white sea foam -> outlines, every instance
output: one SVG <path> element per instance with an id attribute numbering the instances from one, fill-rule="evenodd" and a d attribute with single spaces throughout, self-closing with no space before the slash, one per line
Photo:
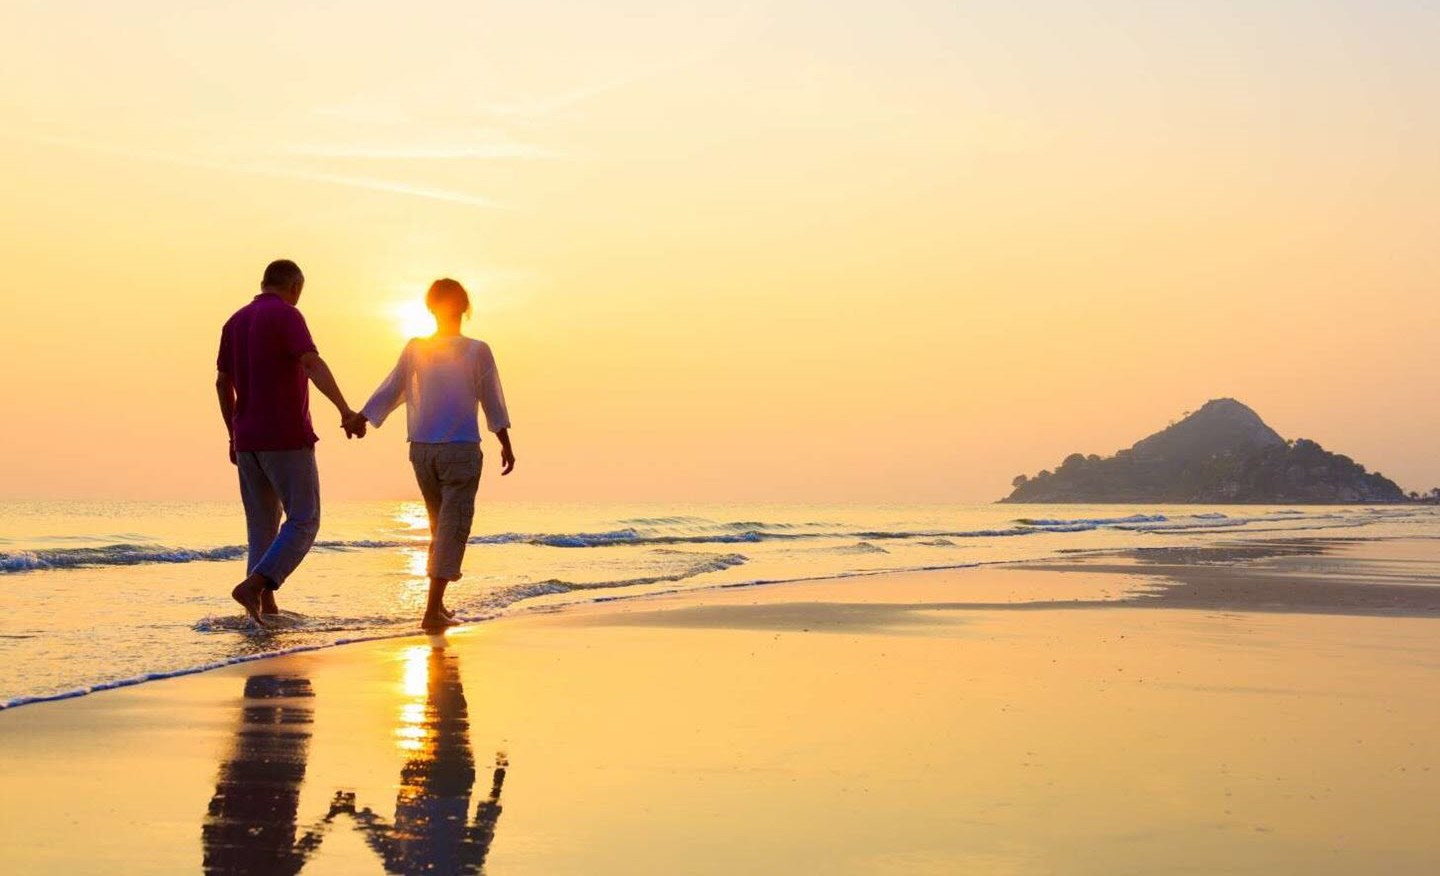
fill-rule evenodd
<path id="1" fill-rule="evenodd" d="M 1046 519 L 1021 518 L 1014 521 L 1022 525 L 1045 527 L 1085 525 L 1103 526 L 1115 524 L 1153 522 L 1164 521 L 1168 518 L 1164 515 L 1150 515 L 1137 514 L 1121 517 Z"/>

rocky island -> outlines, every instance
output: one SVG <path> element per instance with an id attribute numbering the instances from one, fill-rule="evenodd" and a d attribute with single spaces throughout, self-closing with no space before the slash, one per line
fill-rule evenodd
<path id="1" fill-rule="evenodd" d="M 1286 504 L 1305 503 L 1387 503 L 1407 501 L 1401 488 L 1378 472 L 1372 473 L 1349 457 L 1328 451 L 1309 439 L 1286 440 L 1266 424 L 1251 408 L 1231 398 L 1212 400 L 1183 419 L 1108 458 L 1070 454 L 1055 471 L 1042 471 L 1034 477 L 1020 476 L 1013 481 L 1013 491 L 1002 503 L 1108 503 L 1115 502 L 1205 504 L 1228 503 Z"/>

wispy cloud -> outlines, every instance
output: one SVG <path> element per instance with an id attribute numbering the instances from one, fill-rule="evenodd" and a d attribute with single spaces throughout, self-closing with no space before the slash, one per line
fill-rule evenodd
<path id="1" fill-rule="evenodd" d="M 673 61 L 659 63 L 636 69 L 537 100 L 482 103 L 478 108 L 482 112 L 504 117 L 539 118 L 554 116 L 603 95 L 671 71 L 694 62 L 693 58 L 683 62 Z"/>
<path id="2" fill-rule="evenodd" d="M 298 145 L 286 147 L 284 151 L 293 155 L 322 158 L 391 160 L 532 160 L 559 159 L 565 157 L 561 152 L 523 143 L 492 143 L 471 145 L 349 146 Z"/>
<path id="3" fill-rule="evenodd" d="M 603 78 L 598 78 L 569 89 L 538 97 L 518 95 L 508 98 L 471 100 L 447 94 L 443 101 L 426 97 L 440 92 L 410 83 L 404 89 L 390 88 L 357 94 L 342 102 L 319 107 L 312 112 L 358 125 L 400 130 L 427 124 L 473 124 L 479 119 L 502 139 L 508 134 L 496 126 L 506 122 L 522 124 L 555 117 L 604 95 L 679 69 L 710 55 L 706 53 L 685 60 L 657 62 Z"/>
<path id="4" fill-rule="evenodd" d="M 401 101 L 397 95 L 362 97 L 340 104 L 316 108 L 309 112 L 349 122 L 354 131 L 343 136 L 334 130 L 295 144 L 264 143 L 241 155 L 234 146 L 201 144 L 200 151 L 187 152 L 78 137 L 0 130 L 0 137 L 172 165 L 333 185 L 490 209 L 507 209 L 506 205 L 486 196 L 450 187 L 423 185 L 381 175 L 351 173 L 325 167 L 326 161 L 457 161 L 564 160 L 573 154 L 514 139 L 505 127 L 529 128 L 533 123 L 556 117 L 601 96 L 694 62 L 692 58 L 644 66 L 541 98 L 486 102 L 445 102 L 429 106 L 415 104 L 413 92 Z M 443 129 L 447 135 L 428 142 L 417 142 L 413 133 L 428 126 Z"/>
<path id="5" fill-rule="evenodd" d="M 241 168 L 251 172 L 391 193 L 484 208 L 498 209 L 505 206 L 499 202 L 487 197 L 454 190 L 422 186 L 397 181 L 337 174 L 272 167 L 252 167 Z"/>
<path id="6" fill-rule="evenodd" d="M 487 197 L 457 190 L 418 185 L 396 180 L 336 173 L 244 159 L 228 160 L 175 153 L 142 147 L 128 147 L 73 138 L 10 132 L 0 132 L 0 136 L 41 144 L 119 156 L 139 160 L 231 173 L 251 174 L 384 192 L 491 209 L 504 208 L 502 204 Z"/>

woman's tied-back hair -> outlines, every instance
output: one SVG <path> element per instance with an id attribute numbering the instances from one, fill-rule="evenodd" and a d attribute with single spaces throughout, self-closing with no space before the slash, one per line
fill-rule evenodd
<path id="1" fill-rule="evenodd" d="M 472 310 L 467 290 L 457 281 L 446 277 L 433 282 L 426 294 L 426 306 L 433 313 L 452 310 L 457 313 L 468 316 Z"/>

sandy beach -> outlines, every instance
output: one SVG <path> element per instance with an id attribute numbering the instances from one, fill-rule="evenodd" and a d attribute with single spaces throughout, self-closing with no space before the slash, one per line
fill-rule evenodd
<path id="1" fill-rule="evenodd" d="M 1189 554 L 1131 552 L 1042 567 L 1019 565 L 714 590 L 529 612 L 432 638 L 399 639 L 291 655 L 0 714 L 0 835 L 7 872 L 564 873 L 1428 873 L 1440 866 L 1440 843 L 1427 802 L 1440 791 L 1438 543 L 1327 541 Z"/>

